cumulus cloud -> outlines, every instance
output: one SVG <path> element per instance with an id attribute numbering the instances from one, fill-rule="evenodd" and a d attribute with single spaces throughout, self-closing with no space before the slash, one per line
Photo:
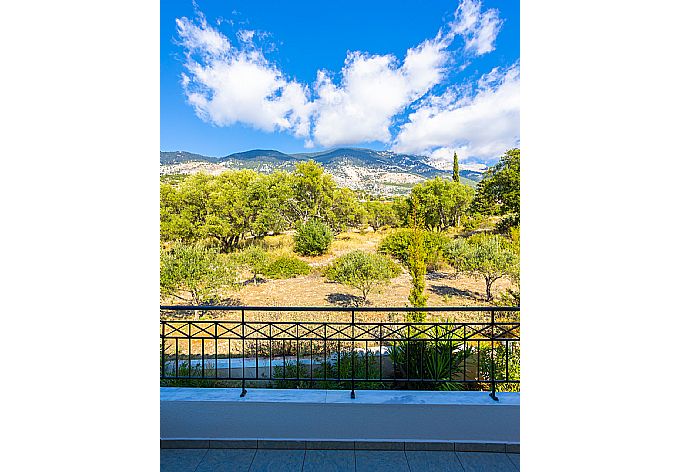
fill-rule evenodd
<path id="1" fill-rule="evenodd" d="M 464 50 L 478 56 L 495 50 L 495 41 L 503 22 L 499 17 L 499 12 L 495 9 L 491 9 L 481 12 L 481 1 L 469 0 L 464 0 L 459 5 L 455 12 L 454 20 L 451 26 L 451 34 L 459 34 L 465 39 Z"/>
<path id="2" fill-rule="evenodd" d="M 253 47 L 240 48 L 232 46 L 228 38 L 212 27 L 201 17 L 196 23 L 184 17 L 177 20 L 177 28 L 180 44 L 184 47 L 186 60 L 184 65 L 188 73 L 182 75 L 181 82 L 188 100 L 199 117 L 218 126 L 227 126 L 237 123 L 244 123 L 264 131 L 287 130 L 300 137 L 309 136 L 309 119 L 311 104 L 308 98 L 308 88 L 285 77 L 283 73 L 266 59 L 261 51 Z M 251 43 L 254 33 L 244 30 L 237 34 L 242 43 Z"/>
<path id="3" fill-rule="evenodd" d="M 399 64 L 393 55 L 368 55 L 359 52 L 349 53 L 341 73 L 342 80 L 340 85 L 336 85 L 331 76 L 320 70 L 315 87 L 316 93 L 313 137 L 321 144 L 327 146 L 376 141 L 387 143 L 391 141 L 390 127 L 395 116 L 441 81 L 447 54 L 438 42 L 426 41 L 417 47 L 408 50 L 403 63 Z"/>
<path id="4" fill-rule="evenodd" d="M 518 113 L 519 66 L 501 71 L 497 69 L 481 77 L 474 87 L 443 84 L 452 65 L 457 72 L 473 57 L 493 51 L 502 22 L 496 9 L 482 11 L 480 0 L 463 0 L 458 6 L 452 20 L 440 28 L 436 36 L 408 49 L 401 60 L 390 54 L 375 55 L 360 51 L 349 52 L 339 73 L 320 70 L 313 85 L 302 84 L 286 76 L 275 63 L 270 62 L 255 42 L 266 36 L 263 32 L 244 29 L 237 32 L 234 43 L 217 29 L 209 25 L 200 12 L 194 21 L 184 17 L 176 20 L 179 43 L 185 51 L 185 70 L 180 81 L 189 103 L 201 119 L 221 127 L 242 123 L 264 131 L 285 131 L 305 140 L 305 147 L 348 145 L 377 141 L 390 144 L 397 151 L 431 154 L 436 159 L 445 161 L 454 149 L 464 156 L 493 157 L 504 150 L 503 143 L 513 143 L 518 132 L 515 124 Z M 463 53 L 465 64 L 458 66 L 455 60 L 458 53 Z M 460 46 L 453 46 L 457 38 L 464 40 Z M 396 124 L 403 123 L 396 135 Z"/>
<path id="5" fill-rule="evenodd" d="M 446 162 L 452 159 L 453 152 L 457 151 L 459 159 L 471 157 L 489 159 L 496 157 L 504 151 L 519 144 L 519 115 L 520 93 L 519 80 L 520 76 L 519 65 L 517 63 L 504 70 L 496 68 L 479 78 L 474 95 L 467 95 L 460 99 L 450 99 L 442 96 L 431 99 L 408 116 L 409 121 L 402 125 L 393 146 L 394 151 L 428 155 L 437 160 Z"/>

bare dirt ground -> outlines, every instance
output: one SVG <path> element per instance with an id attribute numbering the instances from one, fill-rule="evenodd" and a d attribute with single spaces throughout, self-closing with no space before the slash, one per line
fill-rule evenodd
<path id="1" fill-rule="evenodd" d="M 317 257 L 299 257 L 314 268 L 311 274 L 288 279 L 262 280 L 255 284 L 248 280 L 239 290 L 229 290 L 224 294 L 233 305 L 259 306 L 354 306 L 358 294 L 356 290 L 340 284 L 328 282 L 319 272 L 338 256 L 357 249 L 375 253 L 381 239 L 390 231 L 369 232 L 349 232 L 338 234 L 328 253 Z M 462 276 L 454 277 L 452 268 L 445 267 L 438 271 L 428 273 L 426 278 L 428 299 L 427 306 L 486 306 L 484 281 Z M 367 306 L 388 307 L 403 307 L 408 305 L 407 299 L 411 286 L 411 276 L 404 270 L 401 275 L 386 285 L 374 290 L 369 296 Z M 333 321 L 349 319 L 349 315 L 337 313 L 315 313 L 308 316 L 304 313 L 281 313 L 279 318 L 285 321 L 312 318 L 322 321 Z M 292 234 L 267 237 L 264 242 L 271 253 L 292 253 Z M 402 321 L 405 313 L 367 313 L 367 319 L 371 321 Z M 509 279 L 500 279 L 494 285 L 493 291 L 495 295 L 513 286 Z M 247 315 L 249 320 L 264 321 L 275 318 L 276 313 L 254 313 Z"/>
<path id="2" fill-rule="evenodd" d="M 346 286 L 330 282 L 320 275 L 314 273 L 290 279 L 261 281 L 257 285 L 249 284 L 233 294 L 242 304 L 256 306 L 351 306 L 357 295 L 356 291 Z M 484 282 L 461 276 L 456 279 L 450 273 L 436 272 L 427 275 L 428 306 L 466 306 L 487 305 L 483 298 Z M 369 295 L 368 305 L 385 307 L 406 306 L 411 286 L 411 276 L 405 272 L 390 283 Z M 511 287 L 510 280 L 499 280 L 495 285 L 494 290 L 501 291 Z"/>

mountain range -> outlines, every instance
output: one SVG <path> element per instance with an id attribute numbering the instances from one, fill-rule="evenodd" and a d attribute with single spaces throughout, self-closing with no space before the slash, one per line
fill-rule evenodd
<path id="1" fill-rule="evenodd" d="M 380 195 L 406 195 L 415 184 L 437 176 L 451 178 L 451 171 L 436 167 L 424 156 L 400 154 L 389 151 L 379 151 L 361 148 L 340 148 L 320 152 L 288 154 L 275 150 L 262 150 L 258 149 L 231 154 L 221 157 L 211 157 L 184 151 L 160 152 L 160 174 L 188 174 L 202 171 L 216 174 L 226 170 L 251 169 L 264 173 L 269 173 L 277 170 L 292 171 L 297 163 L 301 161 L 313 160 L 322 165 L 334 178 L 339 185 Z M 481 178 L 484 171 L 476 168 L 460 170 L 461 181 L 474 187 Z"/>

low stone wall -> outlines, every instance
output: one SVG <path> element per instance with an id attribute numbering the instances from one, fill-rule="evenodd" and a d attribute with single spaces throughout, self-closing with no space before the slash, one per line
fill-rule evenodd
<path id="1" fill-rule="evenodd" d="M 350 399 L 350 391 L 251 389 L 245 397 L 240 397 L 240 389 L 170 388 L 163 387 L 161 391 L 161 440 L 167 444 L 210 444 L 214 442 L 217 446 L 225 442 L 226 447 L 247 442 L 254 444 L 263 441 L 279 445 L 282 441 L 297 445 L 323 441 L 339 444 L 380 443 L 402 444 L 424 442 L 452 445 L 488 445 L 503 450 L 510 445 L 519 445 L 519 393 L 499 393 L 499 402 L 493 401 L 486 392 L 396 391 L 391 390 L 371 391 L 364 390 L 358 391 L 355 399 Z"/>

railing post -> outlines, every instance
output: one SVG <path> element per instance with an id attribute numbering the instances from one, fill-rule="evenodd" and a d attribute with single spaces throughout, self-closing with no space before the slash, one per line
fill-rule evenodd
<path id="1" fill-rule="evenodd" d="M 163 321 L 161 324 L 162 329 L 161 338 L 161 377 L 164 378 L 166 377 L 165 366 L 165 324 Z"/>
<path id="2" fill-rule="evenodd" d="M 491 309 L 491 390 L 490 397 L 495 401 L 499 401 L 496 395 L 495 367 L 495 350 L 494 346 L 495 330 L 495 311 Z"/>
<path id="3" fill-rule="evenodd" d="M 355 348 L 354 333 L 355 327 L 354 329 L 355 319 L 355 312 L 354 308 L 351 312 L 352 347 L 351 360 L 351 399 L 355 399 Z"/>
<path id="4" fill-rule="evenodd" d="M 245 372 L 245 312 L 243 308 L 241 311 L 242 337 L 242 391 L 240 397 L 244 397 L 247 393 L 246 387 Z"/>

